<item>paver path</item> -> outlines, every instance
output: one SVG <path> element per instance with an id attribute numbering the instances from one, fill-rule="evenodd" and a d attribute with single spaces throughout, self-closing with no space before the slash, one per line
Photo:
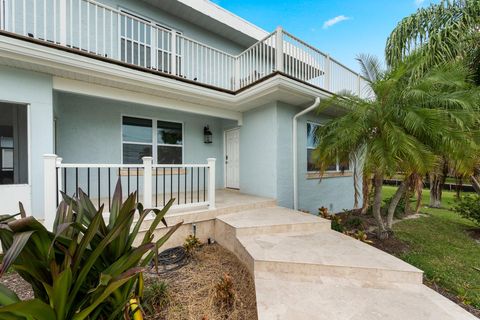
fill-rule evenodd
<path id="1" fill-rule="evenodd" d="M 236 254 L 248 267 L 254 276 L 259 320 L 300 320 L 304 319 L 347 320 L 389 320 L 468 320 L 477 318 L 446 298 L 422 284 L 423 272 L 399 259 L 362 242 L 334 231 L 330 230 L 330 221 L 311 215 L 279 207 L 269 207 L 220 216 L 215 220 L 215 239 L 222 245 Z"/>

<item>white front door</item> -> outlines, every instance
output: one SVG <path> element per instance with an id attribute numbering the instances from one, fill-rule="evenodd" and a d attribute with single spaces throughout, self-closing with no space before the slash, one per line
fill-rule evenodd
<path id="1" fill-rule="evenodd" d="M 240 186 L 239 181 L 239 163 L 240 159 L 239 154 L 240 133 L 240 129 L 236 128 L 225 132 L 225 180 L 226 188 L 239 189 Z"/>

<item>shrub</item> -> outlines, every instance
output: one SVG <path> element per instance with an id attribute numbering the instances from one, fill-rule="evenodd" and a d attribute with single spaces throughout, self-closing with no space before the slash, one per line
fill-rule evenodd
<path id="1" fill-rule="evenodd" d="M 168 285 L 165 282 L 156 280 L 151 283 L 145 288 L 143 302 L 142 304 L 147 314 L 154 315 L 156 310 L 162 310 L 166 308 L 169 302 L 170 298 L 168 289 Z"/>
<path id="2" fill-rule="evenodd" d="M 352 216 L 354 217 L 347 217 L 346 221 L 343 224 L 344 227 L 350 230 L 353 229 L 364 229 L 364 226 L 362 221 L 363 220 L 358 217 Z"/>
<path id="3" fill-rule="evenodd" d="M 162 210 L 152 209 L 144 209 L 140 203 L 136 203 L 136 193 L 131 193 L 123 203 L 121 186 L 118 182 L 113 196 L 108 225 L 103 219 L 103 205 L 97 210 L 85 193 L 80 190 L 78 198 L 71 198 L 65 195 L 57 211 L 52 233 L 33 217 L 23 217 L 17 220 L 12 216 L 7 216 L 0 219 L 0 240 L 5 254 L 2 258 L 0 277 L 12 267 L 24 279 L 31 284 L 34 294 L 34 300 L 22 301 L 11 291 L 4 286 L 0 286 L 0 318 L 7 319 L 64 320 L 102 319 L 119 319 L 123 313 L 128 314 L 131 301 L 137 302 L 143 293 L 143 270 L 154 257 L 162 245 L 181 224 L 174 225 L 166 235 L 154 242 L 153 232 L 161 221 L 166 225 L 164 216 L 174 201 L 173 198 Z M 138 247 L 132 246 L 143 221 L 150 212 L 157 214 Z M 137 211 L 140 215 L 134 224 L 134 215 Z"/>
<path id="4" fill-rule="evenodd" d="M 454 210 L 460 214 L 461 216 L 474 222 L 480 226 L 480 196 L 476 195 L 471 196 L 467 195 L 459 199 L 454 206 Z"/>
<path id="5" fill-rule="evenodd" d="M 183 246 L 188 255 L 189 254 L 191 254 L 195 251 L 194 250 L 198 248 L 201 244 L 200 240 L 194 235 L 189 235 L 185 240 L 185 241 Z"/>
<path id="6" fill-rule="evenodd" d="M 215 286 L 215 298 L 217 303 L 220 307 L 230 309 L 233 307 L 235 300 L 234 286 L 232 278 L 228 274 L 224 274 L 224 275 Z"/>

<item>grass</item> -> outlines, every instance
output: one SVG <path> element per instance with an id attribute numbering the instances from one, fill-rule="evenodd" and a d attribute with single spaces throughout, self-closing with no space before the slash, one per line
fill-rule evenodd
<path id="1" fill-rule="evenodd" d="M 468 235 L 468 230 L 478 227 L 468 220 L 462 218 L 456 213 L 451 210 L 453 204 L 455 200 L 453 192 L 444 192 L 442 202 L 443 209 L 433 209 L 425 206 L 429 200 L 429 191 L 424 189 L 421 212 L 428 215 L 417 219 L 406 220 L 399 222 L 394 225 L 395 234 L 397 238 L 409 244 L 410 250 L 399 257 L 406 261 L 423 270 L 427 279 L 442 287 L 459 298 L 466 304 L 471 305 L 476 308 L 480 308 L 480 272 L 474 268 L 480 268 L 480 245 Z M 396 187 L 384 186 L 384 198 L 392 196 L 396 189 Z"/>

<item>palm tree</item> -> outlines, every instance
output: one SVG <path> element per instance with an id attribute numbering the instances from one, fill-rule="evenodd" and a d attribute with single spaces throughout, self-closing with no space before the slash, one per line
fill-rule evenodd
<path id="1" fill-rule="evenodd" d="M 422 65 L 418 66 L 415 75 L 420 76 L 429 69 L 436 66 L 454 61 L 463 61 L 473 71 L 475 83 L 480 86 L 480 0 L 443 0 L 439 3 L 433 4 L 426 8 L 421 8 L 415 13 L 403 19 L 392 32 L 387 41 L 386 48 L 386 59 L 389 66 L 393 67 L 405 60 L 411 53 L 421 51 L 425 58 Z M 441 206 L 442 188 L 447 174 L 451 169 L 452 160 L 449 154 L 441 154 L 443 161 L 437 170 L 430 172 L 430 207 L 437 207 Z M 469 176 L 476 190 L 480 193 L 479 168 L 471 167 L 468 172 L 460 172 L 461 176 Z"/>
<path id="2" fill-rule="evenodd" d="M 383 177 L 394 175 L 398 171 L 406 172 L 406 177 L 413 173 L 423 175 L 438 164 L 436 149 L 459 153 L 471 157 L 469 152 L 476 147 L 475 140 L 470 139 L 470 129 L 476 121 L 471 110 L 476 92 L 467 81 L 468 70 L 459 64 L 437 68 L 412 81 L 412 72 L 421 60 L 418 56 L 413 56 L 405 62 L 383 72 L 379 60 L 371 56 L 361 55 L 357 59 L 360 63 L 364 77 L 368 80 L 375 98 L 363 99 L 352 94 L 344 93 L 323 102 L 320 109 L 336 106 L 344 110 L 343 115 L 330 121 L 316 130 L 317 147 L 313 155 L 318 165 L 320 172 L 324 172 L 329 164 L 337 160 L 344 162 L 360 156 L 362 173 L 372 173 L 374 198 L 372 211 L 378 225 L 378 236 L 382 239 L 387 238 L 391 232 L 393 220 L 393 212 L 389 212 L 386 223 L 381 216 Z"/>

